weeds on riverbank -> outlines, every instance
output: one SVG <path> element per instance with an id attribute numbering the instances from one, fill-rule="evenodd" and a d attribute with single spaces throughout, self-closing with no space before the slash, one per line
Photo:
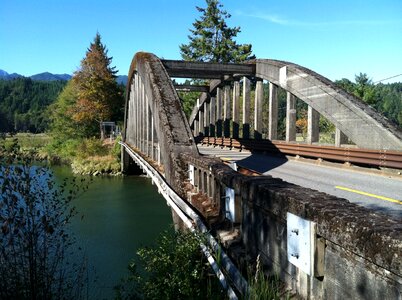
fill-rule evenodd
<path id="1" fill-rule="evenodd" d="M 122 139 L 119 137 L 113 141 L 102 141 L 97 138 L 89 138 L 71 139 L 62 141 L 56 140 L 45 134 L 39 134 L 19 133 L 13 136 L 6 136 L 4 142 L 5 147 L 8 147 L 17 141 L 21 152 L 33 159 L 43 161 L 47 161 L 53 164 L 66 164 L 72 167 L 73 173 L 85 175 L 116 175 L 120 174 L 120 145 L 117 143 Z"/>

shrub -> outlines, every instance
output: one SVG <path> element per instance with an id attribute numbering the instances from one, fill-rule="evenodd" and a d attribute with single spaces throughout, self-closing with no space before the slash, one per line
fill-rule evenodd
<path id="1" fill-rule="evenodd" d="M 78 299 L 82 298 L 83 277 L 84 271 L 74 247 L 75 239 L 68 226 L 76 212 L 70 203 L 84 187 L 74 180 L 70 182 L 66 180 L 58 186 L 55 181 L 51 172 L 46 168 L 32 165 L 31 160 L 19 152 L 16 143 L 10 150 L 0 143 L 0 283 L 0 299 Z"/>
<path id="2" fill-rule="evenodd" d="M 117 299 L 224 299 L 224 294 L 214 274 L 210 274 L 210 268 L 201 252 L 199 244 L 199 239 L 192 233 L 187 233 L 166 231 L 157 240 L 155 247 L 148 247 L 140 249 L 137 253 L 140 263 L 141 269 L 137 271 L 137 264 L 133 261 L 129 266 L 130 276 L 123 281 L 123 283 L 116 288 L 117 294 Z"/>

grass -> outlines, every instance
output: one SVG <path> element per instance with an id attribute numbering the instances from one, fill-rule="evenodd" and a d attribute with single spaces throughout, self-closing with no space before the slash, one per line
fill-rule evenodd
<path id="1" fill-rule="evenodd" d="M 255 272 L 251 272 L 249 269 L 248 276 L 249 290 L 249 294 L 244 298 L 247 300 L 253 300 L 266 299 L 273 300 L 288 299 L 290 298 L 289 293 L 286 292 L 283 285 L 278 276 L 273 276 L 267 277 L 264 273 L 261 267 L 260 254 L 257 257 Z"/>

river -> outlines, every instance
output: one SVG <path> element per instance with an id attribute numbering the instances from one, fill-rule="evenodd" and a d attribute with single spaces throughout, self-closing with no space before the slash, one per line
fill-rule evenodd
<path id="1" fill-rule="evenodd" d="M 113 299 L 114 295 L 113 287 L 118 284 L 121 278 L 128 274 L 127 267 L 130 261 L 135 255 L 139 247 L 151 245 L 163 230 L 172 230 L 172 221 L 170 209 L 162 196 L 157 193 L 156 187 L 151 184 L 151 180 L 145 177 L 131 176 L 129 177 L 94 177 L 89 189 L 73 202 L 79 213 L 72 226 L 78 239 L 78 243 L 82 246 L 88 259 L 89 271 L 89 299 Z M 56 178 L 73 176 L 67 167 L 57 167 L 53 168 Z"/>

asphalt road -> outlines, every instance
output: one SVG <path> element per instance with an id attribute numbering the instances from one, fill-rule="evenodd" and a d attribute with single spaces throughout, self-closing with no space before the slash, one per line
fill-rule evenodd
<path id="1" fill-rule="evenodd" d="M 217 147 L 199 145 L 199 150 L 201 154 L 216 156 L 228 161 L 236 161 L 237 165 L 268 175 L 285 180 L 285 181 L 316 190 L 342 198 L 374 210 L 378 212 L 382 212 L 387 214 L 402 221 L 402 176 L 388 176 L 353 170 L 348 168 L 326 166 L 295 160 L 245 152 L 234 151 Z"/>

